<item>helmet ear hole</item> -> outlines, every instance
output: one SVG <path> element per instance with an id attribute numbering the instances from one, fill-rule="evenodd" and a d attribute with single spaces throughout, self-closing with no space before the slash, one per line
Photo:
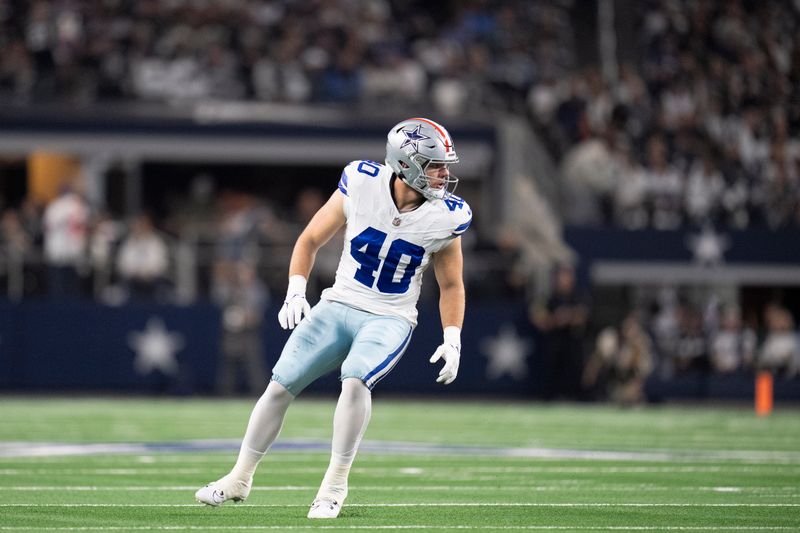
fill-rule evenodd
<path id="1" fill-rule="evenodd" d="M 399 162 L 402 168 L 407 169 L 411 167 L 406 163 L 402 161 Z"/>

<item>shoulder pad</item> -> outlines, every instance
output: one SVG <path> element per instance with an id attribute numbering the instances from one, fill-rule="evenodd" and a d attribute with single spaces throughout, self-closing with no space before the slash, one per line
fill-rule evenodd
<path id="1" fill-rule="evenodd" d="M 460 197 L 451 194 L 446 198 L 441 200 L 450 215 L 450 220 L 452 224 L 452 237 L 456 237 L 462 235 L 469 227 L 472 221 L 472 211 L 468 203 Z"/>
<path id="2" fill-rule="evenodd" d="M 358 160 L 350 162 L 343 170 L 338 185 L 339 190 L 346 196 L 350 196 L 350 188 L 354 185 L 357 187 L 360 180 L 372 178 L 376 177 L 379 173 L 382 167 L 380 163 L 368 160 Z"/>

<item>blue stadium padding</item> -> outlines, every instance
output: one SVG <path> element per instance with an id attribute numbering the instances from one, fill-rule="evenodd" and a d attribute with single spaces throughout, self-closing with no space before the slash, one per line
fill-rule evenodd
<path id="1" fill-rule="evenodd" d="M 661 231 L 649 229 L 645 230 L 626 231 L 610 228 L 566 227 L 564 236 L 566 241 L 578 251 L 582 263 L 588 263 L 600 259 L 636 261 L 684 261 L 691 264 L 693 257 L 693 253 L 689 244 L 692 238 L 701 232 L 696 229 L 687 229 L 683 231 Z M 764 229 L 746 229 L 748 230 L 726 231 L 718 230 L 718 235 L 725 240 L 724 262 L 728 264 L 747 263 L 762 263 L 795 265 L 800 264 L 800 246 L 794 246 L 800 236 L 800 232 L 793 229 L 774 230 Z"/>
<path id="2" fill-rule="evenodd" d="M 132 305 L 121 307 L 107 307 L 88 302 L 74 303 L 28 302 L 16 305 L 0 302 L 0 391 L 159 393 L 172 394 L 210 394 L 214 389 L 220 342 L 220 312 L 209 303 L 186 306 Z M 541 339 L 527 322 L 525 308 L 519 301 L 470 304 L 462 336 L 462 359 L 458 379 L 446 388 L 435 381 L 442 362 L 432 366 L 427 360 L 441 341 L 441 328 L 435 304 L 423 305 L 420 309 L 419 323 L 408 349 L 393 371 L 376 388 L 376 394 L 465 396 L 479 394 L 499 395 L 525 399 L 537 397 L 541 389 Z M 652 378 L 648 381 L 647 392 L 652 399 L 695 398 L 752 399 L 753 378 L 747 373 L 730 376 L 686 376 L 664 381 Z M 143 332 L 152 319 L 161 320 L 170 335 L 179 335 L 185 344 L 176 354 L 178 370 L 173 376 L 156 371 L 141 376 L 133 367 L 136 355 L 131 345 L 131 334 Z M 508 332 L 526 347 L 523 362 L 528 371 L 520 380 L 507 373 L 495 378 L 489 376 L 487 347 L 500 331 Z M 277 359 L 289 332 L 281 330 L 275 317 L 278 310 L 275 306 L 267 310 L 264 328 L 266 368 L 268 372 Z M 800 400 L 800 378 L 790 381 L 776 379 L 775 388 L 776 400 Z M 310 386 L 304 394 L 333 393 L 339 389 L 338 375 L 334 372 Z"/>

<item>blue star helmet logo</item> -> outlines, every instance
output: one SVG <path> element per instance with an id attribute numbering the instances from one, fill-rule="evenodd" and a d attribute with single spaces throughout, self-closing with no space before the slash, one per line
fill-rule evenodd
<path id="1" fill-rule="evenodd" d="M 410 131 L 408 130 L 402 130 L 406 138 L 400 148 L 403 148 L 408 145 L 412 145 L 415 151 L 419 152 L 418 143 L 431 137 L 425 135 L 420 132 L 421 125 L 417 125 L 415 129 Z"/>

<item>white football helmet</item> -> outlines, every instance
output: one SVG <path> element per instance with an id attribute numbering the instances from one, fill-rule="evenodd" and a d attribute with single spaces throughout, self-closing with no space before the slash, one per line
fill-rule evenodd
<path id="1" fill-rule="evenodd" d="M 389 131 L 386 152 L 386 163 L 401 180 L 430 200 L 444 199 L 453 193 L 458 183 L 458 178 L 451 174 L 443 180 L 433 178 L 435 183 L 431 184 L 431 178 L 426 175 L 426 170 L 431 163 L 450 165 L 459 161 L 450 135 L 442 125 L 425 118 L 411 118 L 398 123 Z"/>

